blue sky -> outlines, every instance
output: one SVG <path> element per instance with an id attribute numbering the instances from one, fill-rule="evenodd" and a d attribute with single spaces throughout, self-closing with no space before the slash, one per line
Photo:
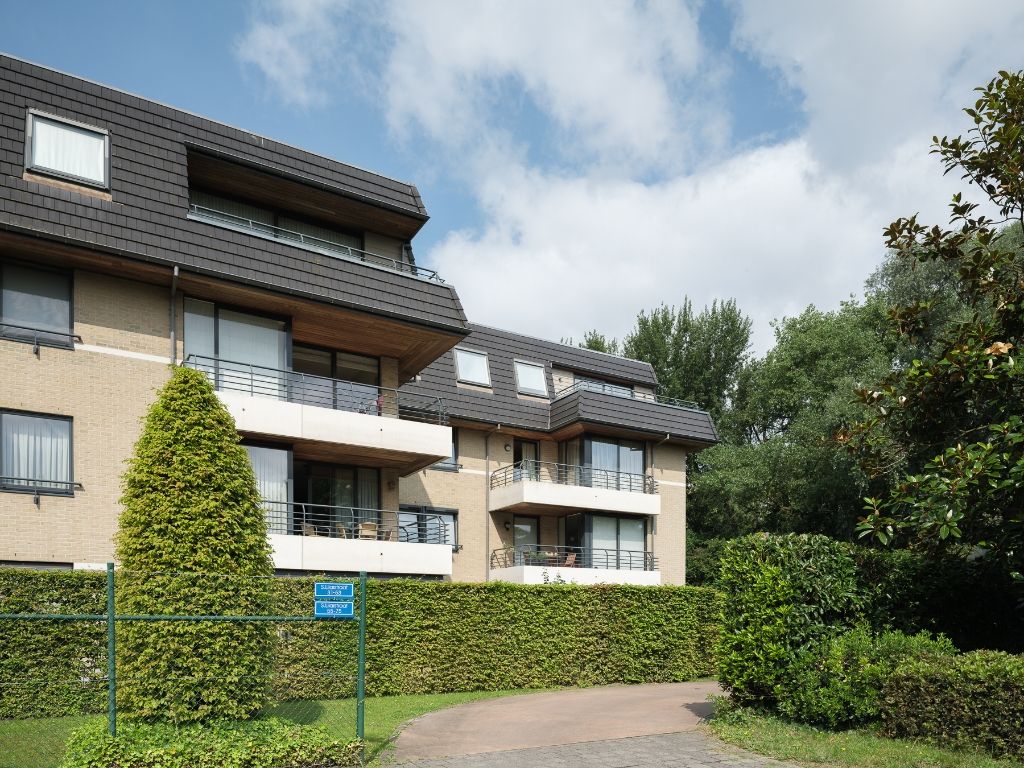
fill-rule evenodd
<path id="1" fill-rule="evenodd" d="M 936 220 L 953 188 L 926 153 L 932 134 L 966 130 L 957 112 L 999 67 L 1019 68 L 1024 15 L 1019 3 L 982 0 L 978 13 L 964 19 L 954 3 L 868 0 L 842 5 L 799 0 L 539 2 L 380 0 L 240 0 L 236 2 L 38 2 L 5 8 L 0 49 L 417 184 L 433 218 L 414 243 L 418 257 L 455 284 L 472 319 L 556 339 L 594 327 L 621 337 L 639 310 L 690 297 L 698 306 L 732 296 L 754 319 L 757 350 L 771 344 L 770 321 L 813 303 L 828 308 L 855 292 L 882 256 L 880 229 L 896 216 L 918 211 Z"/>

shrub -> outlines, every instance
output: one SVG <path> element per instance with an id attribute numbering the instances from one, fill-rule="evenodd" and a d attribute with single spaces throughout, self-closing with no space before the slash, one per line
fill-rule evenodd
<path id="1" fill-rule="evenodd" d="M 117 554 L 123 572 L 118 587 L 118 613 L 135 614 L 252 615 L 267 612 L 268 578 L 273 573 L 265 523 L 253 472 L 232 420 L 203 373 L 178 367 L 150 409 L 124 479 Z M 128 715 L 184 722 L 212 718 L 244 719 L 260 709 L 266 700 L 272 650 L 272 629 L 264 624 L 215 622 L 130 622 L 119 625 L 119 704 Z"/>
<path id="2" fill-rule="evenodd" d="M 953 645 L 945 638 L 934 639 L 926 633 L 907 635 L 901 632 L 887 632 L 874 636 L 867 627 L 862 626 L 813 646 L 801 653 L 785 672 L 776 690 L 779 711 L 792 720 L 839 729 L 878 720 L 883 686 L 896 667 L 907 659 L 945 657 L 956 653 Z"/>
<path id="3" fill-rule="evenodd" d="M 716 538 L 700 540 L 695 536 L 688 535 L 686 541 L 686 583 L 695 586 L 715 586 L 719 576 L 721 558 L 728 540 Z"/>
<path id="4" fill-rule="evenodd" d="M 74 731 L 68 742 L 61 768 L 193 768 L 313 768 L 359 765 L 360 742 L 342 742 L 335 740 L 319 727 L 303 726 L 277 719 L 266 719 L 243 722 L 212 722 L 175 727 L 169 724 L 129 723 L 119 727 L 116 739 L 111 737 L 103 726 L 95 724 Z"/>
<path id="5" fill-rule="evenodd" d="M 1005 755 L 1021 759 L 1024 755 L 1024 658 L 999 652 L 981 651 L 941 660 L 925 658 L 909 661 L 897 668 L 889 678 L 884 688 L 881 711 L 884 734 L 898 738 L 923 738 L 947 746 L 985 750 L 997 756 Z"/>
<path id="6" fill-rule="evenodd" d="M 712 650 L 719 630 L 720 598 L 715 590 L 694 587 L 586 586 L 546 586 L 428 582 L 396 579 L 368 581 L 367 693 L 381 695 L 644 682 L 677 682 L 714 674 Z M 35 698 L 20 693 L 19 679 L 31 680 L 51 669 L 59 682 L 76 681 L 83 666 L 105 673 L 105 628 L 95 623 L 66 623 L 0 621 L 0 630 L 15 642 L 0 645 L 0 660 L 5 660 L 5 685 L 0 685 L 0 712 L 3 716 L 62 715 L 105 710 L 105 689 L 101 679 L 85 703 L 58 688 L 32 688 Z M 274 648 L 273 696 L 279 700 L 341 698 L 355 695 L 356 622 L 328 622 L 282 624 Z M 26 594 L 38 598 L 32 609 L 40 611 L 68 608 L 72 612 L 103 613 L 105 609 L 105 574 L 85 571 L 64 572 L 0 569 L 0 611 L 28 604 Z M 273 614 L 310 615 L 313 577 L 270 579 Z M 224 670 L 238 673 L 230 657 L 222 659 Z M 135 577 L 117 573 L 118 591 L 123 579 Z M 123 674 L 119 679 L 119 705 L 122 701 Z M 228 624 L 237 632 L 244 625 Z"/>
<path id="7" fill-rule="evenodd" d="M 741 703 L 772 704 L 780 676 L 803 648 L 853 624 L 859 605 L 854 564 L 845 546 L 824 536 L 759 534 L 733 540 L 724 547 L 718 586 L 723 594 L 721 635 L 715 649 L 720 683 Z"/>

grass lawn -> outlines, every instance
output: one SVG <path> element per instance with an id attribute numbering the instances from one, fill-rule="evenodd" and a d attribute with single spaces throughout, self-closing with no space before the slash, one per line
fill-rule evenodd
<path id="1" fill-rule="evenodd" d="M 853 766 L 860 768 L 1021 768 L 1021 764 L 1013 761 L 997 760 L 985 755 L 943 749 L 914 742 L 886 739 L 865 731 L 830 732 L 784 721 L 774 717 L 744 711 L 727 715 L 724 719 L 711 720 L 710 730 L 722 740 L 753 752 L 783 760 L 789 760 L 808 765 Z"/>
<path id="2" fill-rule="evenodd" d="M 0 768 L 56 768 L 59 764 L 67 737 L 73 730 L 90 721 L 104 722 L 103 716 L 0 720 Z M 506 691 L 384 697 L 366 699 L 365 724 L 368 759 L 376 758 L 385 751 L 397 727 L 405 721 L 431 711 L 474 700 L 511 695 L 527 691 Z M 294 702 L 277 705 L 268 714 L 301 723 L 321 726 L 340 739 L 354 738 L 355 729 L 355 699 L 345 700 Z"/>

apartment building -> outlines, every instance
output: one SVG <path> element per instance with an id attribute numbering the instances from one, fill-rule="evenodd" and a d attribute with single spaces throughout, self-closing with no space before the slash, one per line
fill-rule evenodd
<path id="1" fill-rule="evenodd" d="M 11 57 L 0 56 L 0 520 L 0 564 L 91 568 L 112 558 L 121 476 L 148 407 L 176 364 L 205 372 L 232 414 L 255 469 L 278 571 L 376 574 L 474 580 L 682 583 L 685 572 L 685 455 L 716 441 L 714 427 L 705 411 L 657 397 L 653 371 L 645 364 L 469 324 L 453 285 L 416 263 L 411 242 L 428 218 L 416 187 L 232 127 Z"/>

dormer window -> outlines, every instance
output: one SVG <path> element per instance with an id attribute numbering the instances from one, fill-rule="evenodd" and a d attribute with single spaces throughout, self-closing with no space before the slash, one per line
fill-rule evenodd
<path id="1" fill-rule="evenodd" d="M 544 397 L 548 396 L 546 376 L 544 366 L 540 364 L 516 360 L 514 366 L 518 393 L 528 395 Z"/>
<path id="2" fill-rule="evenodd" d="M 487 387 L 491 387 L 489 372 L 487 353 L 463 349 L 454 349 L 457 382 Z"/>
<path id="3" fill-rule="evenodd" d="M 105 189 L 109 187 L 108 173 L 109 167 L 109 134 L 104 130 L 48 115 L 30 111 L 27 118 L 26 141 L 26 170 Z"/>

